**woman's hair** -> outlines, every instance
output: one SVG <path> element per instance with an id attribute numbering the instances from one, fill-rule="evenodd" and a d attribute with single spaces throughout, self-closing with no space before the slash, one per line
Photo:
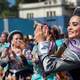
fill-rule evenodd
<path id="1" fill-rule="evenodd" d="M 59 39 L 59 31 L 56 27 L 52 27 L 54 28 L 51 28 L 53 32 L 52 33 L 55 38 L 55 39 Z"/>
<path id="2" fill-rule="evenodd" d="M 80 16 L 80 7 L 76 7 L 73 12 L 73 16 L 76 15 L 76 16 Z"/>
<path id="3" fill-rule="evenodd" d="M 11 40 L 12 40 L 14 35 L 16 34 L 20 34 L 20 35 L 23 40 L 23 35 L 21 31 L 17 30 L 15 30 L 11 32 L 8 37 L 8 41 L 11 42 Z"/>

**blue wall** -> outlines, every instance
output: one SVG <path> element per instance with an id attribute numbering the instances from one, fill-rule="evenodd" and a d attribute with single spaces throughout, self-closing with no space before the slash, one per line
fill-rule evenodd
<path id="1" fill-rule="evenodd" d="M 21 30 L 23 34 L 33 34 L 34 28 L 33 30 L 34 21 L 33 20 L 21 19 L 16 19 L 12 18 L 14 19 L 9 19 L 9 32 L 11 32 L 13 30 Z"/>
<path id="2" fill-rule="evenodd" d="M 46 19 L 46 17 L 31 19 L 33 20 L 27 19 L 14 18 L 10 18 L 8 19 L 9 27 L 9 32 L 11 32 L 13 30 L 21 30 L 23 34 L 26 34 L 24 35 L 28 34 L 32 34 L 33 35 L 34 30 L 33 25 L 34 27 L 34 20 L 35 20 L 42 23 L 47 23 L 49 26 L 56 25 L 59 27 L 60 25 L 64 33 L 65 31 L 66 33 L 67 23 L 69 19 L 69 17 L 65 16 L 56 16 L 54 17 L 47 17 Z M 3 25 L 3 19 L 0 19 L 0 35 L 3 30 L 4 30 Z"/>
<path id="3" fill-rule="evenodd" d="M 0 35 L 4 29 L 3 24 L 3 19 L 0 19 Z"/>

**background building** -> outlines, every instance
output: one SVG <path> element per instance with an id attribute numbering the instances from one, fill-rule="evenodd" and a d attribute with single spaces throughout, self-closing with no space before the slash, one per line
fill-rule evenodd
<path id="1" fill-rule="evenodd" d="M 36 3 L 29 3 L 23 4 L 19 4 L 19 17 L 25 19 L 31 19 L 38 22 L 45 23 L 46 23 L 52 27 L 54 27 L 55 24 L 61 31 L 61 33 L 66 32 L 67 25 L 69 18 L 73 13 L 74 7 L 75 9 L 78 5 L 79 7 L 80 1 L 78 0 L 44 0 L 46 1 L 41 1 L 40 3 L 40 1 Z"/>
<path id="2" fill-rule="evenodd" d="M 79 5 L 80 1 L 78 0 L 46 0 L 42 2 L 32 3 L 27 4 L 29 3 L 23 4 L 19 4 L 19 17 L 22 18 L 36 18 L 43 17 L 58 16 L 68 16 L 72 15 L 72 13 L 75 7 Z"/>

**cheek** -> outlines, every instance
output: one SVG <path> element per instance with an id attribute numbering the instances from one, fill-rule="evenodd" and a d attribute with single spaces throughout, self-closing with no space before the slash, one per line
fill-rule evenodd
<path id="1" fill-rule="evenodd" d="M 80 28 L 78 29 L 79 31 L 80 34 Z"/>
<path id="2" fill-rule="evenodd" d="M 16 40 L 15 40 L 12 41 L 14 45 L 16 42 Z"/>
<path id="3" fill-rule="evenodd" d="M 80 27 L 77 31 L 77 32 L 80 36 Z"/>
<path id="4" fill-rule="evenodd" d="M 80 34 L 80 28 L 79 28 L 75 30 L 75 36 L 79 36 Z"/>
<path id="5" fill-rule="evenodd" d="M 70 38 L 74 38 L 79 36 L 80 34 L 80 28 L 72 28 L 70 31 L 68 28 L 68 37 Z"/>

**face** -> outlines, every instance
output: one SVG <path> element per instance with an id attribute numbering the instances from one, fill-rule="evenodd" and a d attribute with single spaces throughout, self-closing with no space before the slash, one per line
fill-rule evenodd
<path id="1" fill-rule="evenodd" d="M 68 37 L 71 39 L 76 38 L 80 38 L 80 17 L 78 16 L 74 16 L 70 19 L 69 24 L 67 29 L 68 31 Z"/>
<path id="2" fill-rule="evenodd" d="M 2 43 L 6 42 L 6 38 L 7 38 L 6 34 L 2 33 L 1 36 L 1 41 Z"/>
<path id="3" fill-rule="evenodd" d="M 20 46 L 20 42 L 22 39 L 21 35 L 19 34 L 14 34 L 13 37 L 12 41 L 11 41 L 14 46 L 19 47 Z"/>

